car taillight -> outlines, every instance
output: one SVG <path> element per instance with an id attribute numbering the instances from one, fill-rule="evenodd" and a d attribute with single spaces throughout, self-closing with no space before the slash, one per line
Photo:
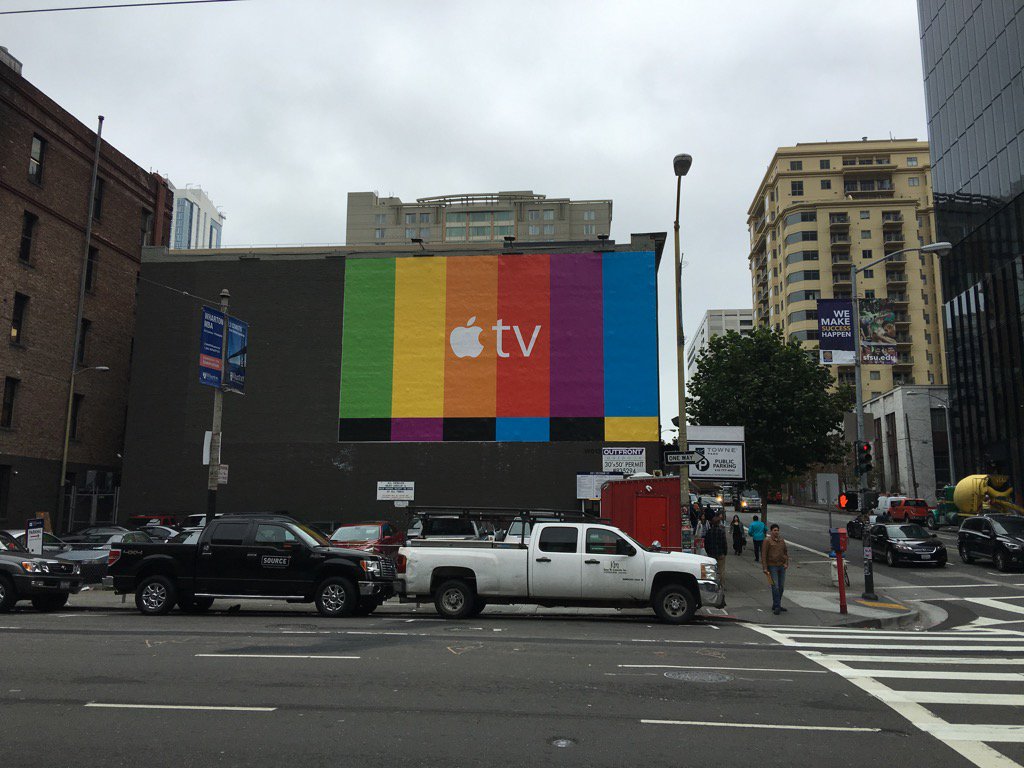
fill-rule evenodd
<path id="1" fill-rule="evenodd" d="M 406 567 L 407 559 L 404 555 L 396 554 L 393 558 L 395 562 L 397 572 L 404 574 L 406 571 Z"/>
<path id="2" fill-rule="evenodd" d="M 108 554 L 107 563 L 108 568 L 118 561 L 121 555 L 121 550 L 119 549 L 111 548 Z"/>

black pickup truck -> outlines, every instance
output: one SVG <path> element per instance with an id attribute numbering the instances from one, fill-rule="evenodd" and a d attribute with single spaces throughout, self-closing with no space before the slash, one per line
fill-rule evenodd
<path id="1" fill-rule="evenodd" d="M 167 614 L 176 604 L 186 613 L 208 610 L 216 598 L 278 599 L 293 602 L 314 602 L 321 615 L 329 617 L 369 614 L 393 594 L 394 564 L 390 559 L 370 553 L 334 547 L 321 533 L 283 515 L 226 515 L 209 522 L 195 544 L 149 543 L 114 544 L 110 550 L 108 577 L 103 581 L 119 594 L 134 593 L 138 611 L 151 615 Z"/>

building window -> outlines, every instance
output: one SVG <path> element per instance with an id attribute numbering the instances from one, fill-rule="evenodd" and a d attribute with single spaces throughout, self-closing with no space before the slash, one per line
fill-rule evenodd
<path id="1" fill-rule="evenodd" d="M 503 211 L 498 211 L 494 212 L 494 222 L 512 222 L 512 212 L 507 210 Z"/>
<path id="2" fill-rule="evenodd" d="M 528 225 L 528 234 L 532 236 L 536 236 L 540 234 L 540 229 L 538 225 Z"/>
<path id="3" fill-rule="evenodd" d="M 151 246 L 153 242 L 154 214 L 144 208 L 141 212 L 140 237 L 140 245 L 143 247 Z"/>
<path id="4" fill-rule="evenodd" d="M 786 285 L 801 281 L 808 280 L 820 280 L 820 270 L 803 270 L 791 273 L 786 278 Z"/>
<path id="5" fill-rule="evenodd" d="M 816 211 L 804 211 L 792 214 L 785 217 L 784 222 L 785 226 L 791 226 L 803 222 L 817 222 Z"/>
<path id="6" fill-rule="evenodd" d="M 867 289 L 869 290 L 865 290 L 865 294 L 864 298 L 867 299 L 872 299 L 876 298 L 875 291 L 871 289 Z"/>
<path id="7" fill-rule="evenodd" d="M 802 165 L 802 161 L 796 160 L 791 160 L 789 163 L 789 169 L 792 171 L 797 171 L 802 170 L 803 166 Z"/>
<path id="8" fill-rule="evenodd" d="M 430 228 L 420 228 L 420 238 L 426 240 L 430 235 Z"/>
<path id="9" fill-rule="evenodd" d="M 15 293 L 13 305 L 10 341 L 13 344 L 24 344 L 24 326 L 25 318 L 29 297 L 19 293 Z"/>
<path id="10" fill-rule="evenodd" d="M 512 225 L 496 225 L 494 228 L 494 234 L 495 238 L 500 237 L 512 236 L 514 228 Z"/>
<path id="11" fill-rule="evenodd" d="M 79 342 L 77 361 L 80 366 L 85 365 L 86 349 L 86 344 L 89 330 L 91 326 L 91 321 L 82 318 L 79 334 Z"/>
<path id="12" fill-rule="evenodd" d="M 381 228 L 374 229 L 374 236 L 375 240 L 383 240 L 385 237 L 385 230 Z"/>
<path id="13" fill-rule="evenodd" d="M 374 214 L 374 222 L 376 227 L 382 227 L 386 225 L 386 214 Z"/>
<path id="14" fill-rule="evenodd" d="M 466 227 L 462 226 L 457 227 L 446 227 L 446 235 L 445 233 L 446 240 L 466 240 Z"/>
<path id="15" fill-rule="evenodd" d="M 26 263 L 30 262 L 32 247 L 32 243 L 36 225 L 38 222 L 38 217 L 26 210 L 23 215 L 23 222 L 19 253 L 19 260 Z"/>
<path id="16" fill-rule="evenodd" d="M 873 278 L 873 269 L 864 269 L 862 275 L 863 273 L 864 278 L 868 279 Z"/>
<path id="17" fill-rule="evenodd" d="M 831 180 L 827 179 L 822 179 L 820 182 L 821 190 L 831 190 Z"/>
<path id="18" fill-rule="evenodd" d="M 555 213 L 554 209 L 543 209 L 543 221 L 553 221 L 555 218 Z"/>
<path id="19" fill-rule="evenodd" d="M 489 226 L 471 226 L 469 229 L 470 239 L 491 239 L 491 227 Z"/>
<path id="20" fill-rule="evenodd" d="M 540 220 L 540 210 L 529 210 L 527 213 L 527 217 L 529 221 L 536 221 Z"/>
<path id="21" fill-rule="evenodd" d="M 803 196 L 803 181 L 791 181 L 791 196 Z"/>
<path id="22" fill-rule="evenodd" d="M 546 236 L 554 236 L 555 232 L 555 226 L 552 224 L 544 224 L 543 227 L 543 234 Z"/>
<path id="23" fill-rule="evenodd" d="M 84 395 L 77 393 L 73 395 L 70 418 L 70 424 L 69 435 L 70 439 L 79 439 L 79 425 L 80 417 Z"/>
<path id="24" fill-rule="evenodd" d="M 87 291 L 93 291 L 95 286 L 97 264 L 98 260 L 98 249 L 95 247 L 90 247 L 88 253 L 86 266 L 85 285 Z"/>
<path id="25" fill-rule="evenodd" d="M 919 162 L 917 157 L 907 157 L 907 167 L 918 167 Z"/>
<path id="26" fill-rule="evenodd" d="M 862 252 L 862 258 L 867 259 L 873 258 L 872 257 L 872 249 L 863 249 Z"/>
<path id="27" fill-rule="evenodd" d="M 0 427 L 11 428 L 13 424 L 14 410 L 17 391 L 20 381 L 11 377 L 6 377 L 3 394 L 2 412 L 0 412 Z"/>
<path id="28" fill-rule="evenodd" d="M 417 229 L 413 228 L 405 228 L 405 235 L 406 239 L 417 237 Z"/>
<path id="29" fill-rule="evenodd" d="M 817 241 L 818 237 L 818 234 L 816 230 L 805 230 L 792 233 L 785 238 L 785 244 L 791 244 L 796 242 L 809 241 Z"/>
<path id="30" fill-rule="evenodd" d="M 920 186 L 920 178 L 916 177 L 910 177 L 908 180 L 908 185 L 911 187 L 916 187 Z"/>
<path id="31" fill-rule="evenodd" d="M 831 167 L 830 163 L 830 159 L 821 159 L 819 162 L 819 168 L 823 170 L 827 170 Z"/>
<path id="32" fill-rule="evenodd" d="M 870 217 L 870 211 L 868 210 L 861 210 L 859 213 L 860 219 L 865 220 L 869 219 Z"/>
<path id="33" fill-rule="evenodd" d="M 881 379 L 880 371 L 874 370 L 869 372 L 869 376 L 870 380 L 876 381 Z"/>
<path id="34" fill-rule="evenodd" d="M 584 221 L 596 221 L 596 211 L 592 210 L 585 210 L 583 216 Z"/>
<path id="35" fill-rule="evenodd" d="M 95 192 L 93 199 L 93 220 L 100 220 L 102 216 L 102 211 L 103 205 L 105 184 L 103 178 L 97 178 Z"/>
<path id="36" fill-rule="evenodd" d="M 583 224 L 583 235 L 596 235 L 596 224 Z"/>
<path id="37" fill-rule="evenodd" d="M 419 223 L 426 224 L 430 223 L 430 212 L 421 212 L 419 215 Z"/>
<path id="38" fill-rule="evenodd" d="M 860 234 L 861 239 L 870 239 L 871 235 L 871 231 L 869 230 L 862 230 L 861 229 Z"/>
<path id="39" fill-rule="evenodd" d="M 43 166 L 46 147 L 46 141 L 41 137 L 33 134 L 28 171 L 29 180 L 37 184 L 41 184 L 43 171 Z"/>
<path id="40" fill-rule="evenodd" d="M 409 225 L 410 224 L 415 224 L 417 219 L 416 213 L 405 213 L 405 224 Z"/>

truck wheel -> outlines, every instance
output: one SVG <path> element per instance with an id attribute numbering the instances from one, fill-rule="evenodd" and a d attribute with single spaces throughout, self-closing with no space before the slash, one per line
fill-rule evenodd
<path id="1" fill-rule="evenodd" d="M 661 588 L 654 597 L 653 604 L 653 610 L 661 621 L 671 624 L 683 624 L 688 623 L 692 620 L 696 610 L 696 600 L 691 590 L 681 584 L 670 584 Z"/>
<path id="2" fill-rule="evenodd" d="M 55 611 L 65 606 L 70 596 L 66 593 L 64 594 L 52 595 L 33 598 L 31 602 L 34 608 L 42 612 Z"/>
<path id="3" fill-rule="evenodd" d="M 172 610 L 177 600 L 177 589 L 173 581 L 166 576 L 156 575 L 146 578 L 137 586 L 135 598 L 136 606 L 141 613 L 148 615 L 165 615 Z"/>
<path id="4" fill-rule="evenodd" d="M 179 608 L 182 612 L 194 614 L 202 613 L 208 611 L 214 602 L 214 598 L 210 597 L 206 597 L 182 596 L 177 603 Z"/>
<path id="5" fill-rule="evenodd" d="M 939 527 L 936 518 L 932 515 L 929 514 L 926 520 L 926 525 L 929 530 L 937 530 Z"/>
<path id="6" fill-rule="evenodd" d="M 17 599 L 14 586 L 11 580 L 0 573 L 0 613 L 6 613 L 13 609 Z"/>
<path id="7" fill-rule="evenodd" d="M 458 579 L 452 579 L 441 584 L 435 593 L 435 607 L 439 615 L 443 618 L 457 620 L 467 618 L 473 615 L 472 611 L 476 603 L 476 599 L 474 591 L 466 581 Z"/>
<path id="8" fill-rule="evenodd" d="M 318 611 L 322 616 L 331 618 L 352 616 L 357 607 L 357 594 L 355 588 L 348 579 L 340 577 L 332 577 L 324 580 L 316 589 L 315 602 Z"/>

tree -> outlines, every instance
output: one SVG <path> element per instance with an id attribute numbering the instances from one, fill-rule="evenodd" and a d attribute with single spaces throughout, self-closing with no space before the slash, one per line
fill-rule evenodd
<path id="1" fill-rule="evenodd" d="M 688 386 L 689 401 L 687 405 L 689 420 L 696 425 L 745 426 L 747 483 L 760 492 L 766 517 L 768 492 L 793 477 L 803 474 L 814 465 L 841 460 L 846 449 L 842 434 L 843 417 L 852 399 L 847 385 L 836 388 L 828 370 L 810 357 L 797 341 L 786 342 L 780 332 L 761 326 L 745 337 L 733 331 L 711 339 L 707 348 L 698 358 L 696 372 Z"/>

